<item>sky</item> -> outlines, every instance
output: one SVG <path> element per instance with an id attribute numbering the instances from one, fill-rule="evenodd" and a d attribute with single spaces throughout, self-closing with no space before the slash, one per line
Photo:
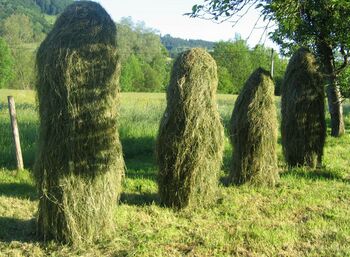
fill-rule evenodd
<path id="1" fill-rule="evenodd" d="M 240 34 L 242 39 L 248 39 L 248 44 L 252 47 L 259 43 L 265 43 L 266 46 L 272 47 L 277 50 L 277 46 L 272 43 L 266 36 L 261 37 L 263 29 L 253 31 L 252 35 L 249 37 L 256 21 L 259 16 L 257 10 L 252 10 L 236 25 L 232 28 L 232 23 L 228 22 L 217 24 L 212 21 L 196 18 L 192 18 L 182 15 L 191 11 L 193 5 L 203 3 L 203 0 L 95 0 L 103 6 L 117 23 L 123 17 L 131 17 L 136 22 L 141 21 L 145 22 L 146 26 L 155 29 L 162 35 L 169 34 L 174 37 L 178 37 L 186 39 L 201 39 L 210 41 L 231 40 L 235 39 L 236 33 Z"/>

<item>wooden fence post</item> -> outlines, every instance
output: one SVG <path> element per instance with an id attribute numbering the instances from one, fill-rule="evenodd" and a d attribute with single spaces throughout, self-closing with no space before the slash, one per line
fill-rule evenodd
<path id="1" fill-rule="evenodd" d="M 271 49 L 271 66 L 270 71 L 272 79 L 274 76 L 274 49 Z"/>
<path id="2" fill-rule="evenodd" d="M 15 147 L 16 154 L 17 168 L 19 170 L 23 170 L 24 168 L 22 154 L 20 143 L 19 131 L 18 128 L 16 114 L 15 106 L 15 102 L 13 96 L 8 96 L 8 103 L 12 129 L 13 139 Z"/>

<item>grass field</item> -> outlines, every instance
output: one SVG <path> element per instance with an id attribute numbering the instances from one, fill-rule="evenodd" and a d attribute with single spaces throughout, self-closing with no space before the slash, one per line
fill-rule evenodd
<path id="1" fill-rule="evenodd" d="M 54 243 L 43 244 L 35 239 L 35 217 L 38 199 L 34 185 L 30 175 L 35 156 L 35 141 L 37 137 L 38 121 L 34 93 L 30 91 L 20 91 L 0 90 L 0 256 L 350 256 L 350 134 L 338 138 L 327 138 L 323 168 L 315 171 L 300 169 L 289 170 L 284 167 L 280 144 L 278 148 L 281 181 L 275 189 L 256 188 L 245 185 L 238 187 L 226 185 L 225 180 L 230 164 L 231 148 L 227 139 L 220 186 L 220 194 L 216 204 L 206 209 L 186 210 L 178 212 L 159 206 L 156 179 L 157 168 L 154 156 L 154 146 L 159 122 L 165 106 L 165 94 L 122 93 L 120 111 L 120 132 L 127 168 L 122 197 L 117 210 L 117 232 L 109 239 L 81 249 L 76 249 Z M 14 171 L 15 162 L 6 99 L 7 94 L 15 96 L 23 153 L 26 170 L 18 173 Z M 218 98 L 219 109 L 226 128 L 232 111 L 235 97 L 221 94 Z M 350 128 L 350 104 L 345 102 L 346 125 Z M 277 106 L 280 99 L 276 99 Z"/>

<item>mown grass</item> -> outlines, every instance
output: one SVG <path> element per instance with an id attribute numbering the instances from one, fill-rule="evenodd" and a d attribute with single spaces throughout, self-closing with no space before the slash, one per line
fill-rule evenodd
<path id="1" fill-rule="evenodd" d="M 222 169 L 219 200 L 210 208 L 182 211 L 178 212 L 159 206 L 156 179 L 157 168 L 154 156 L 154 145 L 160 119 L 165 106 L 164 94 L 150 94 L 134 93 L 122 94 L 120 112 L 120 132 L 127 169 L 123 192 L 117 211 L 117 233 L 105 241 L 80 249 L 53 243 L 44 244 L 35 238 L 35 215 L 38 201 L 34 185 L 30 175 L 35 156 L 35 141 L 37 137 L 38 121 L 34 93 L 30 91 L 18 91 L 0 90 L 0 256 L 185 256 L 350 256 L 350 134 L 339 138 L 327 138 L 323 168 L 315 171 L 300 168 L 291 170 L 285 169 L 280 144 L 278 148 L 281 181 L 275 189 L 250 187 L 246 185 L 238 187 L 226 185 L 225 179 L 230 163 L 231 148 L 226 138 L 224 165 Z M 10 94 L 15 96 L 21 139 L 26 170 L 18 173 L 14 170 L 15 164 L 6 99 Z M 228 123 L 233 107 L 235 96 L 219 95 L 218 100 L 219 108 L 224 124 Z M 350 106 L 348 101 L 345 105 L 346 125 L 350 127 Z M 280 99 L 275 99 L 278 106 Z"/>

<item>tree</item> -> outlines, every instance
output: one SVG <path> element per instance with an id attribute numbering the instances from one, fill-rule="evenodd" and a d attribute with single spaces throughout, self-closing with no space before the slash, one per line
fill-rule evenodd
<path id="1" fill-rule="evenodd" d="M 142 65 L 141 67 L 140 61 L 136 56 L 132 54 L 128 59 L 122 66 L 120 82 L 121 86 L 121 90 L 125 92 L 136 91 L 142 91 L 144 79 L 144 75 L 142 69 Z"/>
<path id="2" fill-rule="evenodd" d="M 1 22 L 1 26 L 0 33 L 3 38 L 12 46 L 14 46 L 18 47 L 19 44 L 24 43 L 30 43 L 34 42 L 34 34 L 31 21 L 28 16 L 27 16 L 23 14 L 14 14 L 12 15 Z"/>
<path id="3" fill-rule="evenodd" d="M 339 84 L 341 91 L 342 95 L 345 97 L 350 98 L 350 66 L 347 67 L 347 68 L 343 70 L 339 76 Z"/>
<path id="4" fill-rule="evenodd" d="M 0 22 L 6 19 L 12 15 L 20 15 L 20 14 L 28 16 L 33 24 L 40 24 L 41 31 L 39 31 L 39 34 L 44 33 L 48 33 L 52 26 L 52 24 L 48 21 L 47 17 L 43 15 L 43 13 L 40 9 L 35 0 L 0 0 Z M 55 0 L 61 2 L 65 2 L 65 0 Z M 42 0 L 45 1 L 54 1 L 52 0 Z"/>
<path id="5" fill-rule="evenodd" d="M 218 72 L 219 82 L 218 91 L 222 93 L 239 93 L 246 80 L 248 79 L 252 72 L 260 67 L 270 71 L 271 61 L 271 49 L 267 48 L 262 45 L 258 45 L 251 49 L 250 49 L 245 41 L 238 38 L 235 42 L 220 42 L 215 44 L 212 54 L 218 65 Z M 275 71 L 274 79 L 276 83 L 275 92 L 279 92 L 287 64 L 285 60 L 281 59 L 277 54 L 274 55 Z"/>
<path id="6" fill-rule="evenodd" d="M 271 67 L 271 51 L 273 50 L 262 45 L 257 45 L 252 49 L 251 54 L 251 58 L 254 69 L 258 69 L 260 67 L 270 71 Z M 280 58 L 279 54 L 275 54 L 273 55 L 274 65 L 274 74 L 273 79 L 275 83 L 275 95 L 280 95 L 280 92 L 283 79 L 286 68 L 288 63 L 286 59 Z"/>
<path id="7" fill-rule="evenodd" d="M 35 0 L 36 4 L 40 7 L 42 11 L 50 15 L 55 15 L 63 11 L 65 7 L 74 2 L 72 1 L 74 0 Z"/>
<path id="8" fill-rule="evenodd" d="M 35 40 L 35 37 L 33 29 L 33 25 L 31 21 L 28 16 L 21 14 L 15 14 L 10 16 L 1 22 L 1 26 L 0 35 L 5 39 L 11 50 L 11 54 L 15 60 L 21 60 L 14 63 L 14 77 L 9 87 L 19 89 L 28 89 L 33 87 L 35 73 L 34 70 L 35 65 L 34 62 L 34 55 L 35 49 L 32 44 Z"/>
<path id="9" fill-rule="evenodd" d="M 13 58 L 11 54 L 11 52 L 5 40 L 0 37 L 0 88 L 2 88 L 6 87 L 7 83 L 13 78 L 13 62 L 14 64 Z"/>
<path id="10" fill-rule="evenodd" d="M 121 87 L 123 91 L 146 91 L 151 92 L 163 90 L 168 82 L 169 78 L 170 63 L 168 59 L 168 52 L 162 44 L 160 38 L 153 29 L 147 28 L 144 23 L 140 22 L 135 24 L 130 17 L 126 18 L 123 18 L 117 26 L 118 36 L 118 42 L 117 42 L 122 65 L 121 76 Z"/>
<path id="11" fill-rule="evenodd" d="M 218 87 L 218 92 L 223 93 L 232 93 L 234 88 L 233 87 L 233 78 L 227 68 L 222 66 L 218 66 L 218 71 L 217 69 L 218 75 L 218 80 L 219 78 Z"/>
<path id="12" fill-rule="evenodd" d="M 350 49 L 350 34 L 348 33 L 350 21 L 350 2 L 346 0 L 321 0 L 317 1 L 313 0 L 292 0 L 288 1 L 282 0 L 204 0 L 204 4 L 193 6 L 192 11 L 189 15 L 193 17 L 209 17 L 218 21 L 223 21 L 229 19 L 233 19 L 236 23 L 248 9 L 255 7 L 259 9 L 264 19 L 270 22 L 274 21 L 277 27 L 271 35 L 272 39 L 281 46 L 284 53 L 293 52 L 297 46 L 304 46 L 313 49 L 321 63 L 322 67 L 322 71 L 327 88 L 327 94 L 329 109 L 331 120 L 332 136 L 341 136 L 345 131 L 343 117 L 342 98 L 337 80 L 339 73 L 348 66 L 348 60 Z M 336 61 L 341 58 L 341 62 Z"/>
<path id="13" fill-rule="evenodd" d="M 246 41 L 240 39 L 233 42 L 219 42 L 214 45 L 214 50 L 212 54 L 217 63 L 219 73 L 220 89 L 222 89 L 223 83 L 228 84 L 227 77 L 227 72 L 232 79 L 231 89 L 228 90 L 224 93 L 239 93 L 245 82 L 250 75 L 252 70 L 252 64 L 251 62 L 249 48 Z M 227 87 L 227 85 L 224 86 Z"/>

